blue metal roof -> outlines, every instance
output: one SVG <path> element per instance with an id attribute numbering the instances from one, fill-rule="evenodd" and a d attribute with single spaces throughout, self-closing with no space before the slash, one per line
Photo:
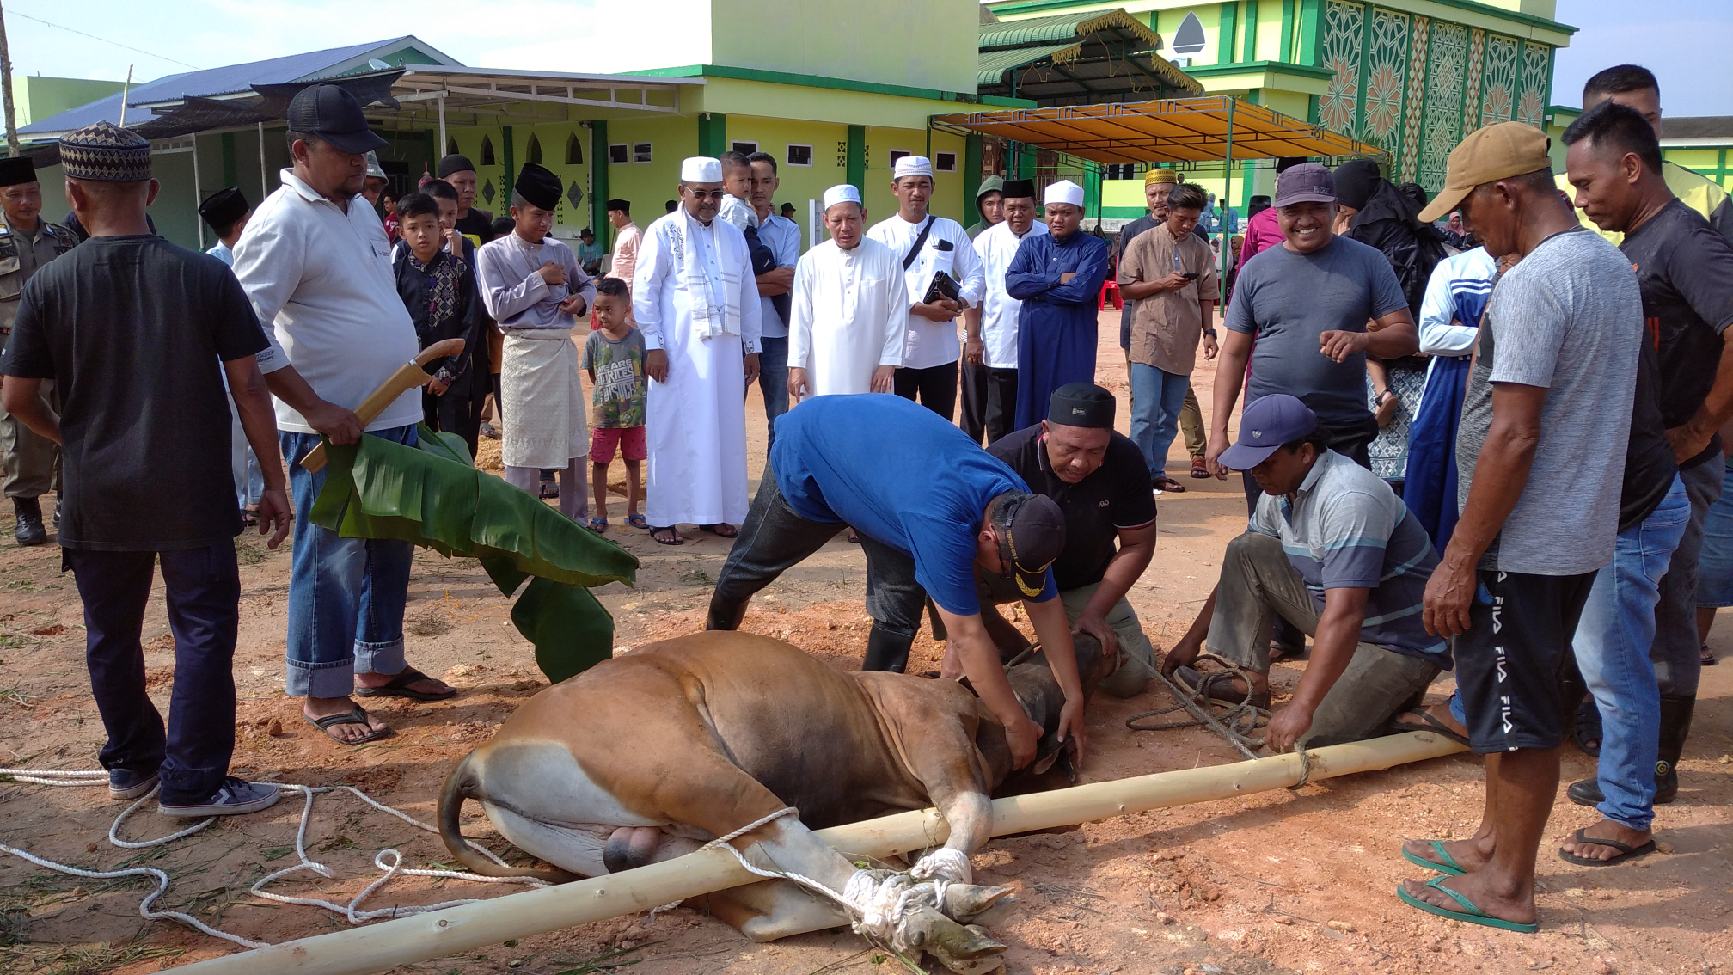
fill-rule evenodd
<path id="1" fill-rule="evenodd" d="M 250 90 L 251 85 L 295 82 L 317 78 L 346 62 L 414 38 L 406 36 L 386 40 L 198 71 L 185 72 L 132 87 L 126 97 L 129 106 L 171 101 L 190 96 L 215 96 Z M 27 137 L 36 133 L 63 133 L 103 120 L 119 123 L 122 94 L 115 94 L 34 122 L 19 129 L 20 135 Z M 128 108 L 128 117 L 149 117 L 149 109 Z M 431 51 L 431 47 L 416 41 L 418 47 Z"/>

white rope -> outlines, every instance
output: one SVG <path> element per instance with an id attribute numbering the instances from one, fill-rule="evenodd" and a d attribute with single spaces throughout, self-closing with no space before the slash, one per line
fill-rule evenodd
<path id="1" fill-rule="evenodd" d="M 295 838 L 296 863 L 263 876 L 249 889 L 252 894 L 263 899 L 291 905 L 318 907 L 344 916 L 351 925 L 371 920 L 426 913 L 478 902 L 473 898 L 421 905 L 362 910 L 361 905 L 398 876 L 419 876 L 476 882 L 547 886 L 546 881 L 525 877 L 491 877 L 460 871 L 403 867 L 402 853 L 393 847 L 378 851 L 373 862 L 382 873 L 345 905 L 321 899 L 278 894 L 263 889 L 282 877 L 305 869 L 331 880 L 335 878 L 331 869 L 307 856 L 306 840 L 316 794 L 346 791 L 371 807 L 426 832 L 438 834 L 437 828 L 376 800 L 354 786 L 312 786 L 267 782 L 304 798 Z M 208 935 L 248 948 L 261 948 L 269 945 L 222 931 L 179 911 L 153 911 L 150 906 L 169 889 L 169 874 L 157 868 L 139 867 L 108 871 L 94 871 L 59 863 L 2 843 L 0 850 L 50 870 L 88 879 L 115 879 L 131 876 L 152 876 L 157 886 L 139 905 L 139 915 L 150 920 L 162 919 L 178 921 Z M 123 849 L 141 849 L 166 845 L 204 830 L 217 819 L 209 817 L 174 833 L 148 840 L 125 840 L 119 835 L 124 822 L 158 793 L 156 788 L 129 804 L 115 819 L 108 830 L 109 843 Z M 45 770 L 0 768 L 0 774 L 20 783 L 54 786 L 106 786 L 106 771 Z M 507 867 L 505 860 L 479 845 L 475 849 L 498 866 Z M 791 808 L 732 835 L 739 835 L 789 812 Z"/>

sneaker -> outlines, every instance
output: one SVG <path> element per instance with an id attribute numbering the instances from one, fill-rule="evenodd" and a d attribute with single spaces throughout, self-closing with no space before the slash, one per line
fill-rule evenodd
<path id="1" fill-rule="evenodd" d="M 139 772 L 120 768 L 108 770 L 108 791 L 112 800 L 134 800 L 149 793 L 158 783 L 159 779 L 157 772 Z"/>
<path id="2" fill-rule="evenodd" d="M 280 791 L 277 785 L 249 782 L 232 776 L 224 779 L 223 784 L 203 803 L 184 805 L 159 804 L 158 811 L 167 816 L 193 818 L 212 816 L 249 814 L 270 807 L 280 799 Z"/>

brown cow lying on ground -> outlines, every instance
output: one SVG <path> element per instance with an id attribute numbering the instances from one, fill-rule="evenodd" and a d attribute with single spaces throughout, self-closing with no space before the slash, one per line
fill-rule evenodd
<path id="1" fill-rule="evenodd" d="M 991 836 L 990 792 L 1006 780 L 1011 759 L 1002 728 L 967 688 L 956 682 L 881 672 L 841 672 L 780 641 L 739 632 L 706 632 L 649 645 L 537 694 L 449 774 L 440 797 L 439 823 L 446 846 L 476 873 L 572 879 L 555 871 L 501 870 L 465 842 L 457 826 L 463 800 L 475 798 L 506 840 L 574 876 L 594 876 L 677 857 L 791 805 L 799 810 L 740 837 L 733 844 L 757 866 L 804 876 L 855 900 L 883 905 L 911 886 L 912 876 L 860 870 L 810 831 L 933 805 L 949 824 L 948 852 L 936 851 L 916 863 L 912 879 L 929 882 L 904 900 L 890 942 L 901 948 L 924 950 L 955 972 L 982 972 L 995 968 L 1005 947 L 968 922 L 1008 891 L 970 886 L 966 858 Z M 842 925 L 853 920 L 838 905 L 783 881 L 769 881 L 710 895 L 699 905 L 755 940 L 766 941 Z M 1064 699 L 1043 660 L 1011 667 L 1011 682 L 1030 717 L 1047 729 L 1047 762 L 1056 757 L 1052 737 Z M 1080 635 L 1076 652 L 1086 688 L 1103 668 L 1099 645 Z M 870 905 L 850 902 L 857 915 Z"/>

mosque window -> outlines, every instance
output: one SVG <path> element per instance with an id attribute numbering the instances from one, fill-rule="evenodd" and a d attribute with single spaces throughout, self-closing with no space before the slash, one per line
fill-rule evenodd
<path id="1" fill-rule="evenodd" d="M 787 147 L 786 160 L 787 165 L 806 167 L 811 166 L 813 159 L 813 149 L 811 145 L 791 144 Z"/>
<path id="2" fill-rule="evenodd" d="M 630 150 L 628 144 L 610 144 L 608 150 L 609 163 L 614 164 L 627 164 L 630 160 Z"/>
<path id="3" fill-rule="evenodd" d="M 543 154 L 541 145 L 538 136 L 532 133 L 526 147 L 526 159 L 528 163 L 540 165 L 543 160 Z"/>
<path id="4" fill-rule="evenodd" d="M 941 152 L 935 154 L 935 169 L 939 172 L 955 172 L 957 168 L 957 155 L 953 152 Z"/>
<path id="5" fill-rule="evenodd" d="M 568 136 L 566 147 L 566 164 L 571 165 L 581 165 L 584 161 L 582 143 L 574 132 Z"/>
<path id="6" fill-rule="evenodd" d="M 484 136 L 481 146 L 480 154 L 481 156 L 480 165 L 497 165 L 494 146 L 490 136 Z"/>

